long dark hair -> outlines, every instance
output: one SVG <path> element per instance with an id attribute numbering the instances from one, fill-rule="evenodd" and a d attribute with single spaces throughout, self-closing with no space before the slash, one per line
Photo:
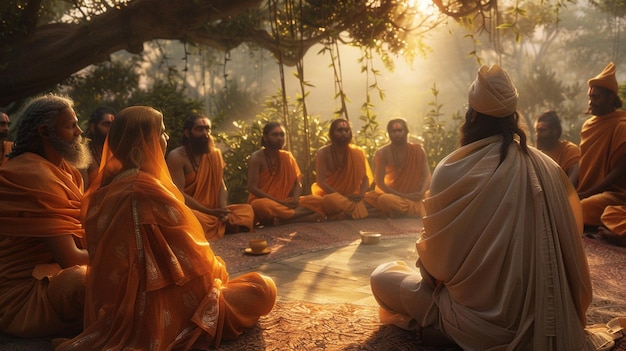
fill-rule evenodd
<path id="1" fill-rule="evenodd" d="M 495 117 L 483 114 L 474 110 L 469 106 L 464 123 L 461 127 L 461 146 L 467 145 L 473 142 L 495 135 L 501 135 L 503 139 L 502 145 L 500 151 L 500 164 L 506 158 L 509 145 L 515 140 L 516 135 L 519 139 L 519 143 L 521 148 L 524 153 L 528 153 L 527 138 L 525 132 L 520 128 L 519 123 L 520 117 L 517 112 L 505 117 Z"/>
<path id="2" fill-rule="evenodd" d="M 266 136 L 273 130 L 276 128 L 281 127 L 282 127 L 281 123 L 273 121 L 272 122 L 268 122 L 264 127 L 262 133 L 263 136 L 261 140 L 261 144 L 264 148 L 266 145 L 264 138 Z"/>

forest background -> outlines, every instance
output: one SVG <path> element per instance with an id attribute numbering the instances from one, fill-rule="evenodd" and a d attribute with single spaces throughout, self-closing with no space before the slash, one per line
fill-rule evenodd
<path id="1" fill-rule="evenodd" d="M 247 159 L 260 145 L 262 126 L 268 121 L 280 121 L 288 131 L 287 145 L 303 170 L 305 190 L 314 180 L 314 160 L 316 149 L 328 142 L 328 124 L 333 118 L 344 117 L 352 122 L 355 142 L 373 158 L 374 151 L 387 142 L 385 126 L 390 118 L 402 117 L 408 120 L 411 140 L 424 145 L 432 168 L 458 145 L 458 130 L 467 107 L 467 89 L 481 64 L 500 64 L 509 72 L 520 94 L 518 108 L 534 143 L 533 121 L 544 109 L 555 109 L 563 121 L 563 138 L 578 143 L 580 127 L 587 117 L 587 80 L 601 72 L 609 61 L 616 62 L 619 82 L 626 76 L 625 42 L 622 37 L 626 0 L 565 1 L 425 0 L 47 0 L 10 0 L 0 3 L 0 105 L 12 116 L 12 127 L 19 123 L 19 111 L 31 97 L 48 92 L 67 94 L 75 100 L 75 109 L 83 127 L 94 108 L 105 104 L 118 110 L 131 105 L 150 105 L 163 112 L 170 138 L 169 150 L 181 144 L 182 124 L 191 112 L 200 112 L 212 118 L 214 136 L 226 160 L 225 178 L 232 202 L 246 201 Z M 619 85 L 623 99 L 626 85 Z"/>

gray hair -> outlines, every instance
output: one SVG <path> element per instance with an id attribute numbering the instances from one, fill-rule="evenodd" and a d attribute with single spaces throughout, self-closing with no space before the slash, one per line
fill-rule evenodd
<path id="1" fill-rule="evenodd" d="M 19 122 L 16 136 L 12 152 L 7 157 L 12 158 L 26 152 L 33 152 L 39 154 L 43 153 L 41 139 L 38 133 L 38 128 L 42 125 L 53 126 L 56 117 L 66 108 L 73 108 L 73 102 L 72 98 L 49 94 L 32 99 L 19 115 Z"/>

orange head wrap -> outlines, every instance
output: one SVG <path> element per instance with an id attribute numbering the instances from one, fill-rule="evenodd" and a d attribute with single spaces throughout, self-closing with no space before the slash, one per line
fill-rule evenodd
<path id="1" fill-rule="evenodd" d="M 600 74 L 593 78 L 588 80 L 588 85 L 590 88 L 596 86 L 605 88 L 617 94 L 618 94 L 618 83 L 615 76 L 615 66 L 613 62 L 610 62 L 604 69 Z"/>

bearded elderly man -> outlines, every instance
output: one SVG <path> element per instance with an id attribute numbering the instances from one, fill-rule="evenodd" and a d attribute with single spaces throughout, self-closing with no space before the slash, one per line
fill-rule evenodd
<path id="1" fill-rule="evenodd" d="M 582 203 L 584 222 L 590 229 L 602 225 L 601 216 L 607 206 L 622 205 L 626 203 L 626 111 L 617 110 L 622 107 L 622 102 L 618 95 L 618 85 L 615 75 L 615 66 L 611 61 L 600 74 L 588 81 L 589 91 L 589 106 L 588 113 L 594 115 L 584 122 L 581 131 L 579 173 L 574 179 Z"/>
<path id="2" fill-rule="evenodd" d="M 406 120 L 398 118 L 388 121 L 387 128 L 390 142 L 378 150 L 375 155 L 375 179 L 376 189 L 365 194 L 365 201 L 390 217 L 399 217 L 403 216 L 416 217 L 422 217 L 425 213 L 422 201 L 430 184 L 431 175 L 426 154 L 421 145 L 407 142 L 409 132 Z"/>
<path id="3" fill-rule="evenodd" d="M 0 167 L 8 160 L 7 156 L 12 150 L 13 142 L 9 141 L 10 120 L 8 114 L 4 111 L 0 110 Z"/>
<path id="4" fill-rule="evenodd" d="M 475 80 L 469 87 L 469 106 L 461 132 L 461 147 L 443 159 L 433 172 L 429 197 L 425 199 L 426 215 L 423 219 L 424 229 L 416 244 L 419 272 L 410 268 L 403 262 L 394 262 L 381 265 L 371 275 L 371 288 L 379 305 L 382 322 L 421 332 L 424 342 L 438 333 L 466 350 L 585 350 L 588 345 L 585 330 L 587 309 L 591 301 L 592 293 L 589 271 L 582 241 L 582 226 L 580 205 L 574 189 L 564 172 L 546 155 L 526 144 L 527 137 L 519 126 L 519 115 L 516 111 L 518 93 L 504 70 L 495 65 L 481 67 Z"/>
<path id="5" fill-rule="evenodd" d="M 354 219 L 366 218 L 369 214 L 363 199 L 371 184 L 373 179 L 372 173 L 365 152 L 360 148 L 352 143 L 352 128 L 347 120 L 339 118 L 332 121 L 329 132 L 330 145 L 326 145 L 319 149 L 316 156 L 316 181 L 311 187 L 312 195 L 304 196 L 301 200 L 302 205 L 314 209 L 320 202 L 324 212 L 328 218 L 336 220 L 349 218 Z"/>
<path id="6" fill-rule="evenodd" d="M 211 134 L 211 122 L 208 117 L 201 114 L 193 114 L 184 122 L 182 144 L 167 155 L 167 164 L 173 180 L 176 185 L 184 195 L 186 204 L 190 207 L 201 223 L 206 235 L 207 240 L 211 241 L 223 238 L 226 232 L 234 233 L 243 230 L 252 230 L 254 225 L 254 212 L 250 204 L 227 204 L 228 195 L 227 188 L 223 179 L 223 172 L 225 165 L 220 150 L 215 147 Z"/>
<path id="7" fill-rule="evenodd" d="M 84 232 L 80 219 L 80 205 L 83 193 L 83 181 L 78 168 L 88 164 L 89 154 L 81 139 L 82 132 L 78 125 L 78 120 L 69 99 L 52 95 L 47 95 L 32 100 L 21 115 L 14 148 L 7 163 L 0 168 L 0 251 L 0 333 L 23 337 L 61 336 L 79 332 L 82 325 L 86 266 L 89 256 L 81 245 Z"/>

